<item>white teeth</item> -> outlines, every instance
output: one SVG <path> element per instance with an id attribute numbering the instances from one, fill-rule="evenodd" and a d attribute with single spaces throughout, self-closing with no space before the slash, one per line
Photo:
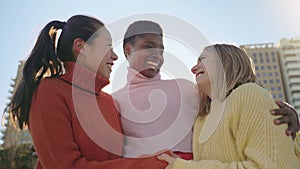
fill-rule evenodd
<path id="1" fill-rule="evenodd" d="M 196 77 L 200 76 L 205 73 L 201 71 L 202 72 L 197 73 Z"/>
<path id="2" fill-rule="evenodd" d="M 158 63 L 156 63 L 152 61 L 147 61 L 146 63 L 151 66 L 158 67 Z"/>
<path id="3" fill-rule="evenodd" d="M 112 65 L 111 64 L 107 64 L 108 68 L 112 69 Z"/>

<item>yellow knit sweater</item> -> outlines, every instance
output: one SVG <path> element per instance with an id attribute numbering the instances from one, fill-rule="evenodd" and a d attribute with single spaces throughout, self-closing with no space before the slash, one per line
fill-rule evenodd
<path id="1" fill-rule="evenodd" d="M 220 113 L 220 103 L 212 103 L 211 110 L 216 112 L 211 112 L 205 117 L 198 117 L 195 122 L 194 129 L 193 145 L 194 161 L 187 161 L 180 159 L 176 159 L 173 169 L 300 169 L 300 161 L 295 154 L 294 144 L 291 137 L 287 137 L 285 134 L 286 125 L 276 126 L 273 123 L 274 116 L 270 116 L 270 110 L 276 108 L 275 104 L 269 93 L 264 89 L 257 85 L 252 83 L 248 83 L 240 86 L 231 93 L 226 99 L 223 113 Z"/>

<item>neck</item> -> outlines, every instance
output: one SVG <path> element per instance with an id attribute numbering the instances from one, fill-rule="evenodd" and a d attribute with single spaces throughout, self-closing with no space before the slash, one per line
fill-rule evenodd
<path id="1" fill-rule="evenodd" d="M 199 89 L 198 87 L 199 91 L 198 89 L 199 93 L 200 96 L 202 94 L 206 95 L 211 99 L 212 99 L 212 95 L 211 88 L 210 87 L 206 88 L 201 87 L 201 89 L 198 85 Z"/>

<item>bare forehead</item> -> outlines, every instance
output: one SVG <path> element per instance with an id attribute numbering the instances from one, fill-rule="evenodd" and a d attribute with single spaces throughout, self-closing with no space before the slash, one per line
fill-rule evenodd
<path id="1" fill-rule="evenodd" d="M 99 29 L 96 33 L 96 39 L 100 41 L 102 41 L 111 42 L 112 40 L 112 38 L 110 32 L 105 28 L 103 29 Z"/>
<path id="2" fill-rule="evenodd" d="M 212 50 L 208 49 L 204 49 L 199 56 L 197 60 L 197 62 L 201 62 L 203 59 L 208 58 L 213 58 L 210 56 L 214 56 L 214 54 Z"/>
<path id="3" fill-rule="evenodd" d="M 204 57 L 210 55 L 212 51 L 208 49 L 204 49 L 201 53 L 199 57 Z"/>
<path id="4" fill-rule="evenodd" d="M 103 28 L 99 30 L 99 32 L 100 36 L 101 36 L 105 39 L 111 39 L 111 35 L 109 31 L 105 28 Z"/>

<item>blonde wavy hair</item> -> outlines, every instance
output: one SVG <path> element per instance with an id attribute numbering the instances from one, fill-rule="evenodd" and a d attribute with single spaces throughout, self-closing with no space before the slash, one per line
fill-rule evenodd
<path id="1" fill-rule="evenodd" d="M 213 73 L 210 77 L 212 93 L 218 99 L 225 100 L 228 95 L 236 88 L 241 85 L 247 83 L 258 83 L 256 78 L 254 69 L 254 65 L 251 59 L 246 53 L 246 52 L 239 48 L 233 45 L 227 44 L 216 44 L 205 47 L 203 51 L 207 50 L 216 56 L 216 68 Z M 206 95 L 200 93 L 200 99 L 199 116 L 203 116 L 209 113 L 210 109 L 210 105 L 212 100 Z"/>

